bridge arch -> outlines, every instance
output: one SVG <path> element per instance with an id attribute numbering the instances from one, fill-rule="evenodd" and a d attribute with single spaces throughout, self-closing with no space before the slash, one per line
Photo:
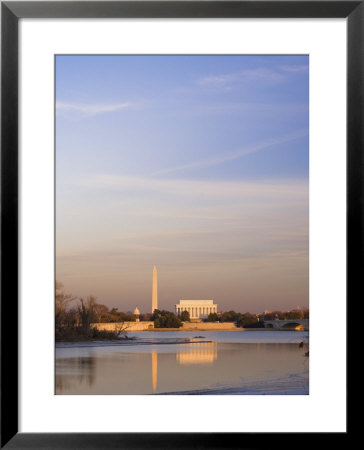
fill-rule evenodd
<path id="1" fill-rule="evenodd" d="M 265 328 L 287 330 L 304 331 L 308 331 L 309 327 L 308 319 L 298 319 L 284 320 L 272 319 L 274 320 L 270 320 L 264 321 L 264 326 Z"/>

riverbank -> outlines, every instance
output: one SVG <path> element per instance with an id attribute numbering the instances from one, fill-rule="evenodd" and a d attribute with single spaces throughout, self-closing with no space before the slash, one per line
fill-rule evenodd
<path id="1" fill-rule="evenodd" d="M 100 331 L 104 330 L 107 331 L 115 331 L 116 328 L 126 333 L 133 332 L 169 332 L 173 331 L 186 332 L 229 331 L 237 332 L 252 331 L 304 331 L 293 327 L 275 328 L 245 328 L 237 327 L 234 323 L 228 322 L 221 323 L 201 322 L 184 322 L 181 328 L 154 328 L 154 322 L 149 321 L 147 322 L 135 322 L 113 323 L 98 323 L 92 324 L 92 327 Z"/>
<path id="2" fill-rule="evenodd" d="M 96 323 L 92 324 L 92 327 L 101 330 L 114 331 L 117 326 L 125 332 L 144 332 L 167 331 L 243 331 L 244 329 L 236 327 L 234 323 L 228 322 L 223 323 L 197 322 L 183 322 L 182 327 L 178 328 L 154 328 L 154 322 L 148 321 L 143 321 L 139 322 L 110 323 Z"/>
<path id="3" fill-rule="evenodd" d="M 157 328 L 145 330 L 141 331 L 148 332 L 164 332 L 177 331 L 182 332 L 201 331 L 246 331 L 249 329 L 237 328 L 238 327 L 232 328 L 210 328 L 198 327 L 194 327 L 188 328 L 183 327 L 179 328 Z"/>
<path id="4" fill-rule="evenodd" d="M 256 332 L 260 331 L 264 332 L 295 331 L 305 331 L 303 330 L 298 330 L 287 328 L 283 329 L 263 328 L 237 328 L 239 327 L 231 328 L 204 328 L 200 327 L 188 328 L 180 327 L 182 328 L 157 328 L 145 330 L 139 332 L 166 332 L 175 331 L 184 332 L 199 331 L 230 332 L 241 332 L 256 331 Z"/>
<path id="5" fill-rule="evenodd" d="M 116 328 L 114 330 L 100 329 L 93 327 L 88 328 L 80 327 L 64 327 L 56 329 L 55 338 L 56 343 L 59 342 L 69 342 L 92 341 L 116 341 L 129 340 L 132 339 L 128 337 L 123 330 Z"/>

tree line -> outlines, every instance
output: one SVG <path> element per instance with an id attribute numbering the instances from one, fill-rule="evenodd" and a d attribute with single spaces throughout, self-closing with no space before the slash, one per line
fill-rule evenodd
<path id="1" fill-rule="evenodd" d="M 56 281 L 56 304 L 55 313 L 56 335 L 61 336 L 65 333 L 65 330 L 84 330 L 84 333 L 91 328 L 91 323 L 110 323 L 121 324 L 125 322 L 135 321 L 137 317 L 133 314 L 120 311 L 115 307 L 110 309 L 105 305 L 97 302 L 97 298 L 92 295 L 85 298 L 75 297 L 64 292 L 63 284 Z M 304 310 L 297 309 L 284 312 L 277 310 L 260 314 L 242 313 L 232 310 L 221 313 L 210 313 L 207 318 L 203 319 L 203 322 L 234 322 L 238 327 L 247 328 L 263 328 L 265 320 L 288 320 L 309 319 L 309 310 Z M 154 328 L 180 328 L 184 322 L 190 321 L 190 315 L 188 311 L 184 311 L 179 315 L 169 311 L 156 309 L 153 313 L 140 314 L 140 321 L 154 321 Z"/>
<path id="2" fill-rule="evenodd" d="M 182 321 L 189 321 L 190 317 L 189 312 L 185 311 L 179 316 L 172 312 L 166 310 L 162 310 L 156 309 L 151 316 L 150 320 L 154 321 L 154 328 L 179 328 L 183 325 Z"/>
<path id="3" fill-rule="evenodd" d="M 264 328 L 264 321 L 273 320 L 290 320 L 309 319 L 309 310 L 305 310 L 295 309 L 287 312 L 277 311 L 267 312 L 260 314 L 252 314 L 248 312 L 244 313 L 240 313 L 233 310 L 218 314 L 216 313 L 212 313 L 204 320 L 207 322 L 234 322 L 238 327 L 249 328 Z"/>
<path id="4" fill-rule="evenodd" d="M 114 313 L 110 314 L 115 320 L 115 329 L 111 331 L 105 330 L 99 330 L 91 324 L 101 322 L 102 317 L 111 321 L 108 315 L 110 310 L 104 305 L 98 304 L 95 296 L 91 295 L 85 298 L 76 297 L 71 294 L 65 293 L 62 282 L 56 281 L 55 290 L 55 335 L 56 341 L 66 341 L 116 339 L 127 339 L 123 327 L 116 324 L 124 320 L 120 320 L 122 316 Z"/>

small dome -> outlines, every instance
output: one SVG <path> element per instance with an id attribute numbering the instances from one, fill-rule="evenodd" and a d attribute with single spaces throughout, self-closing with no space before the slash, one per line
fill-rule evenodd
<path id="1" fill-rule="evenodd" d="M 140 312 L 138 308 L 136 307 L 134 310 L 133 314 L 136 315 L 140 315 Z"/>

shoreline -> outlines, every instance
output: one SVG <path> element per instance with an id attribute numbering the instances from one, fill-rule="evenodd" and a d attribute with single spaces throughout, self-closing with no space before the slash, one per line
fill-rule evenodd
<path id="1" fill-rule="evenodd" d="M 162 328 L 155 328 L 153 322 L 149 321 L 141 322 L 132 322 L 116 323 L 112 322 L 108 323 L 95 323 L 90 325 L 95 328 L 102 332 L 102 330 L 115 332 L 116 328 L 119 327 L 120 332 L 130 333 L 131 332 L 187 332 L 230 331 L 234 332 L 257 331 L 262 331 L 266 332 L 273 331 L 308 331 L 309 327 L 302 330 L 296 326 L 282 327 L 275 327 L 271 326 L 267 327 L 245 327 L 247 328 L 238 327 L 232 322 L 215 323 L 193 322 L 182 322 L 182 326 L 178 328 L 174 327 Z"/>
<path id="2" fill-rule="evenodd" d="M 308 330 L 299 330 L 291 329 L 261 328 L 235 328 L 227 329 L 215 328 L 217 329 L 209 328 L 210 329 L 196 327 L 196 328 L 185 329 L 181 328 L 158 328 L 140 331 L 137 332 L 165 332 L 172 331 L 191 332 L 200 331 L 207 332 L 211 331 L 216 332 L 237 332 L 260 331 L 268 331 L 266 332 L 272 331 L 276 332 L 277 331 L 310 331 Z"/>

